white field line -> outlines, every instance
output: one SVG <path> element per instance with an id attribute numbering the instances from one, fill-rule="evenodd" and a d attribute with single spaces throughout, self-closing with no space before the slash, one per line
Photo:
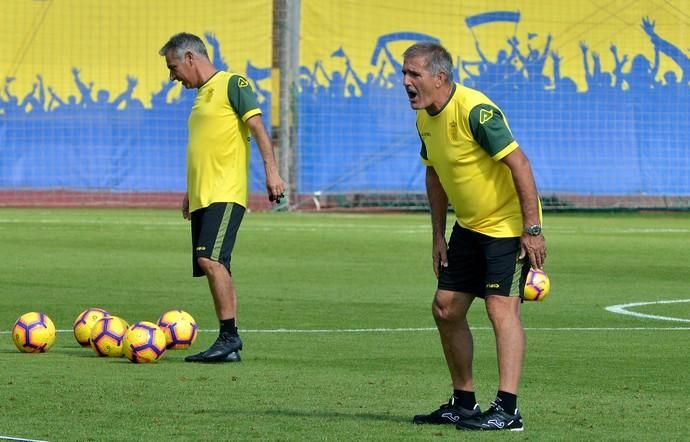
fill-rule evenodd
<path id="1" fill-rule="evenodd" d="M 255 333 L 284 333 L 288 334 L 293 333 L 321 333 L 325 334 L 334 333 L 388 333 L 411 332 L 435 332 L 438 330 L 434 327 L 425 327 L 421 328 L 373 328 L 351 329 L 252 329 L 242 330 L 242 332 Z M 524 331 L 657 331 L 680 330 L 690 330 L 690 327 L 525 327 Z M 477 331 L 481 330 L 485 331 L 494 330 L 490 327 L 471 327 L 472 331 Z M 199 331 L 204 332 L 218 333 L 217 330 L 205 329 Z"/>
<path id="2" fill-rule="evenodd" d="M 35 218 L 30 220 L 18 218 L 0 218 L 0 224 L 43 224 L 50 225 L 54 224 L 65 225 L 117 225 L 152 226 L 187 227 L 186 222 L 181 219 L 159 220 L 144 220 L 115 218 L 95 219 L 60 218 L 49 217 L 51 218 Z M 333 223 L 313 222 L 307 218 L 289 218 L 269 223 L 260 221 L 256 223 L 246 222 L 243 226 L 243 230 L 273 230 L 278 228 L 282 230 L 309 231 L 333 227 Z M 366 218 L 362 217 L 359 222 L 355 221 L 348 223 L 337 222 L 338 228 L 383 230 L 387 231 L 391 230 L 407 232 L 427 232 L 431 227 L 428 223 L 411 225 L 393 224 L 367 223 Z M 631 234 L 652 234 L 665 233 L 674 234 L 690 233 L 690 228 L 596 228 L 588 229 L 588 233 Z M 576 229 L 553 226 L 548 229 L 554 232 L 571 234 L 578 233 Z M 358 219 L 354 215 L 349 219 Z"/>
<path id="3" fill-rule="evenodd" d="M 241 329 L 242 333 L 284 334 L 331 334 L 362 333 L 399 333 L 422 332 L 435 332 L 438 330 L 434 327 L 421 327 L 417 328 L 369 328 L 347 329 L 287 329 L 283 328 L 277 329 Z M 591 332 L 604 331 L 675 331 L 690 330 L 690 326 L 686 327 L 526 327 L 525 331 L 562 331 L 566 332 L 573 331 Z M 492 330 L 492 327 L 470 327 L 474 331 L 487 331 Z M 200 329 L 199 332 L 206 333 L 217 333 L 218 329 Z M 74 332 L 70 329 L 60 329 L 55 332 L 70 334 Z M 2 330 L 0 335 L 10 334 L 10 331 Z"/>
<path id="4" fill-rule="evenodd" d="M 30 439 L 22 438 L 7 436 L 0 435 L 0 440 L 18 441 L 21 442 L 49 442 L 47 441 Z"/>
<path id="5" fill-rule="evenodd" d="M 669 304 L 690 302 L 690 299 L 681 299 L 679 300 L 668 300 L 622 304 L 606 307 L 606 310 L 614 313 L 649 319 L 679 322 L 686 322 L 690 323 L 690 319 L 663 316 L 647 314 L 627 310 L 628 308 L 642 306 L 661 304 Z"/>
<path id="6" fill-rule="evenodd" d="M 323 334 L 340 333 L 388 333 L 411 332 L 427 332 L 436 331 L 436 327 L 417 327 L 415 328 L 364 328 L 342 329 L 289 329 L 285 328 L 271 329 L 242 329 L 243 333 L 293 334 L 319 333 Z M 665 331 L 690 330 L 690 327 L 526 327 L 525 331 L 632 331 Z M 678 318 L 644 314 L 625 310 L 631 307 L 659 304 L 669 304 L 690 302 L 690 299 L 681 299 L 679 300 L 666 300 L 623 304 L 606 307 L 606 311 L 649 319 L 682 322 L 690 322 L 690 319 Z M 217 329 L 200 329 L 199 332 L 210 333 L 216 333 Z M 472 327 L 472 330 L 492 330 L 492 327 Z M 59 329 L 56 333 L 72 333 L 72 329 Z M 10 334 L 10 331 L 0 331 L 0 334 Z"/>
<path id="7" fill-rule="evenodd" d="M 19 224 L 56 225 L 60 226 L 67 225 L 98 225 L 131 226 L 157 228 L 188 229 L 188 223 L 183 220 L 135 220 L 115 219 L 111 220 L 101 219 L 96 220 L 92 219 L 62 219 L 56 218 L 24 220 L 20 219 L 0 219 L 0 226 L 5 225 Z M 246 222 L 242 225 L 242 230 L 259 231 L 274 231 L 278 229 L 282 231 L 309 232 L 319 232 L 325 229 L 332 229 L 335 224 L 310 222 L 309 220 L 303 220 L 291 219 L 273 223 L 260 222 L 256 223 Z M 430 224 L 405 225 L 397 224 L 370 224 L 363 223 L 337 223 L 338 229 L 346 229 L 369 230 L 377 232 L 406 233 L 424 233 L 431 230 Z"/>

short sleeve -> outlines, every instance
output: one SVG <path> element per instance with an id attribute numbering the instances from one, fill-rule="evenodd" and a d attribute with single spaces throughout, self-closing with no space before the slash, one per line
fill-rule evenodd
<path id="1" fill-rule="evenodd" d="M 481 147 L 493 158 L 506 156 L 507 152 L 501 152 L 508 147 L 517 146 L 517 145 L 501 111 L 497 108 L 488 104 L 479 104 L 472 109 L 469 116 L 469 124 L 474 138 Z"/>
<path id="2" fill-rule="evenodd" d="M 253 116 L 262 113 L 257 102 L 256 97 L 247 79 L 239 75 L 234 75 L 229 79 L 228 86 L 228 97 L 230 104 L 239 117 L 244 121 Z"/>

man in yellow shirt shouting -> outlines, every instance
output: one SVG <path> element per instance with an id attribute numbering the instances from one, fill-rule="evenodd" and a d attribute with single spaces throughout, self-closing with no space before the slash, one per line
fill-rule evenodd
<path id="1" fill-rule="evenodd" d="M 532 171 L 528 160 L 516 142 L 500 109 L 483 94 L 453 82 L 452 57 L 446 49 L 435 43 L 417 43 L 404 52 L 403 81 L 411 107 L 417 111 L 417 130 L 421 140 L 421 158 L 426 168 L 426 188 L 431 210 L 433 267 L 438 283 L 432 307 L 454 390 L 449 402 L 427 415 L 415 415 L 413 422 L 419 424 L 454 424 L 462 430 L 500 430 L 523 431 L 523 422 L 517 406 L 517 395 L 525 349 L 525 336 L 520 317 L 521 294 L 529 267 L 542 268 L 547 253 L 541 229 L 541 208 Z M 496 339 L 499 374 L 498 392 L 489 409 L 481 413 L 476 401 L 472 374 L 473 340 L 466 316 L 471 304 L 478 297 L 483 299 Z M 447 210 L 449 201 L 455 212 L 456 219 L 449 242 L 445 239 Z"/>

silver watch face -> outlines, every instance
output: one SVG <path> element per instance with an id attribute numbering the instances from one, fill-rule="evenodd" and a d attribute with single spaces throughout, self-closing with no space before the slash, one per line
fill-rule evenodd
<path id="1" fill-rule="evenodd" d="M 542 230 L 541 226 L 537 225 L 534 225 L 527 228 L 526 229 L 526 233 L 527 233 L 533 236 L 537 236 L 541 234 Z"/>

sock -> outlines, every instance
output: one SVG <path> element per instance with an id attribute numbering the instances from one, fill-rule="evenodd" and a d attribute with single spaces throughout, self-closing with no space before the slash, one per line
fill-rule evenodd
<path id="1" fill-rule="evenodd" d="M 456 398 L 456 403 L 461 407 L 469 410 L 473 410 L 476 404 L 475 392 L 471 392 L 460 390 L 455 389 L 452 395 Z"/>
<path id="2" fill-rule="evenodd" d="M 236 335 L 238 334 L 237 329 L 235 322 L 235 318 L 231 318 L 231 319 L 224 320 L 220 320 L 220 333 L 226 333 L 232 335 Z"/>
<path id="3" fill-rule="evenodd" d="M 501 406 L 505 411 L 511 414 L 515 414 L 517 411 L 517 395 L 503 391 L 499 390 L 495 402 L 496 404 Z"/>

